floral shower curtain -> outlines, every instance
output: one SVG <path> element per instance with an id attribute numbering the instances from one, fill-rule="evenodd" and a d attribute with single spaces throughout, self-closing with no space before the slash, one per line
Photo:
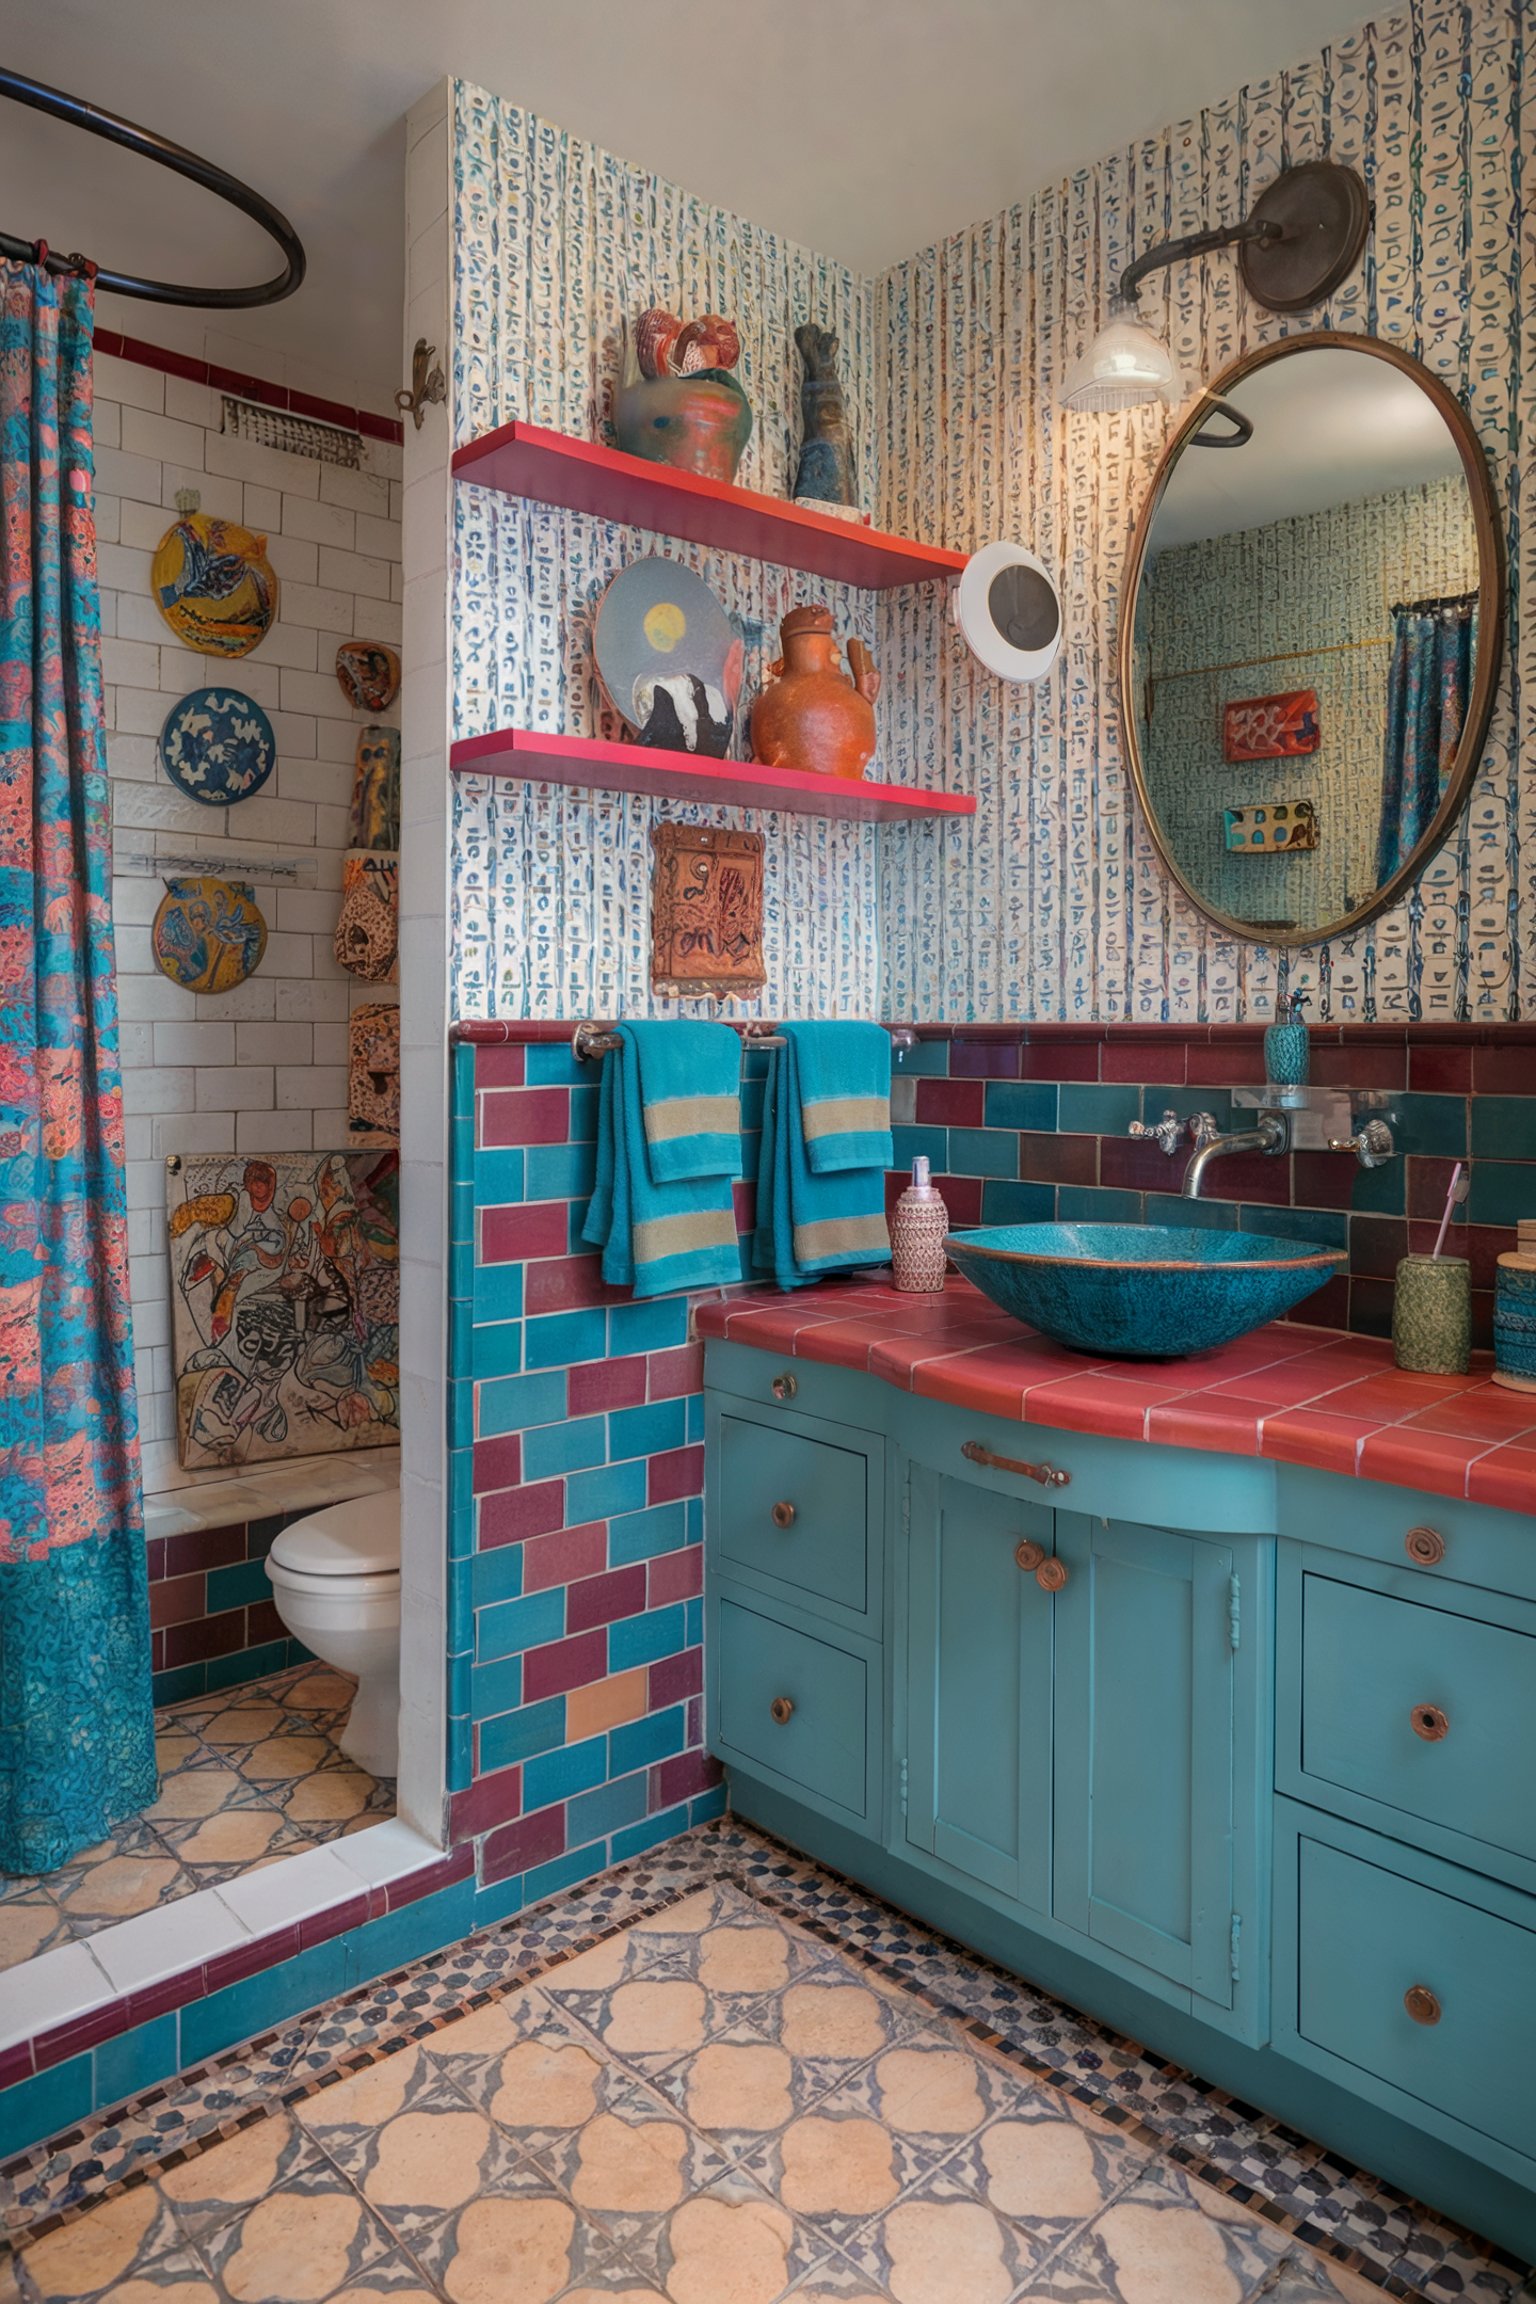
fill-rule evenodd
<path id="1" fill-rule="evenodd" d="M 90 281 L 28 264 L 0 263 L 0 1871 L 48 1871 L 156 1797 L 145 1560 L 129 1310 L 123 1120 L 109 889 L 109 846 L 91 466 L 93 290 Z"/>
<path id="2" fill-rule="evenodd" d="M 1379 887 L 1397 871 L 1430 826 L 1444 796 L 1452 761 L 1464 725 L 1470 692 L 1476 635 L 1476 594 L 1394 608 L 1394 650 L 1389 668 L 1382 808 L 1378 841 L 1376 883 Z"/>

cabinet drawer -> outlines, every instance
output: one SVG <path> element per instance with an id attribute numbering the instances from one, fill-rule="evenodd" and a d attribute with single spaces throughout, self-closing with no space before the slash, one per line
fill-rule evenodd
<path id="1" fill-rule="evenodd" d="M 1281 1788 L 1343 1810 L 1449 1855 L 1493 1862 L 1496 1854 L 1516 1863 L 1516 1885 L 1536 1885 L 1536 1608 L 1448 1583 L 1427 1589 L 1406 1573 L 1361 1567 L 1353 1574 L 1331 1555 L 1288 1549 L 1282 1575 L 1281 1651 L 1299 1650 L 1295 1706 L 1282 1728 L 1282 1748 L 1295 1767 L 1294 1782 L 1282 1771 Z"/>
<path id="2" fill-rule="evenodd" d="M 870 1463 L 863 1447 L 847 1446 L 721 1409 L 715 1428 L 717 1468 L 715 1548 L 721 1568 L 745 1571 L 791 1591 L 830 1602 L 860 1618 L 869 1610 Z"/>
<path id="3" fill-rule="evenodd" d="M 1296 1875 L 1296 2031 L 1301 2044 L 1367 2075 L 1425 2108 L 1434 2132 L 1450 2121 L 1529 2159 L 1536 2147 L 1536 1903 L 1382 1841 L 1357 1835 L 1354 1850 L 1301 1824 Z"/>
<path id="4" fill-rule="evenodd" d="M 767 1772 L 844 1819 L 872 1820 L 871 1766 L 878 1713 L 877 1673 L 867 1655 L 764 1614 L 740 1598 L 715 1595 L 713 1741 L 719 1755 Z"/>
<path id="5" fill-rule="evenodd" d="M 1279 1535 L 1406 1571 L 1429 1593 L 1446 1580 L 1536 1601 L 1536 1548 L 1531 1541 L 1529 1520 L 1515 1513 L 1389 1485 L 1283 1464 L 1277 1467 L 1277 1528 Z"/>

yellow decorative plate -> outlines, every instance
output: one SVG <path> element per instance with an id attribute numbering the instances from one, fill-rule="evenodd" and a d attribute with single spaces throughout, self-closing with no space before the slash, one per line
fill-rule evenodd
<path id="1" fill-rule="evenodd" d="M 266 539 L 240 524 L 195 511 L 183 511 L 159 543 L 152 562 L 152 590 L 157 607 L 171 629 L 187 646 L 211 656 L 238 657 L 250 653 L 262 640 L 278 615 L 279 582 L 266 554 Z"/>

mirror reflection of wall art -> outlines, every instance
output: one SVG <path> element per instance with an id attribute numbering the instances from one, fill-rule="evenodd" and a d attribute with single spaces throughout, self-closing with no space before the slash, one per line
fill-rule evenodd
<path id="1" fill-rule="evenodd" d="M 344 695 L 353 708 L 375 712 L 387 709 L 399 692 L 401 673 L 400 657 L 392 647 L 379 641 L 351 640 L 338 645 L 335 662 L 337 679 Z"/>
<path id="2" fill-rule="evenodd" d="M 663 997 L 755 996 L 767 981 L 763 953 L 764 836 L 758 832 L 730 831 L 665 822 L 653 828 L 652 990 Z"/>
<path id="3" fill-rule="evenodd" d="M 384 1152 L 185 1157 L 167 1164 L 173 1361 L 180 1463 L 187 1470 L 398 1444 L 398 1153 Z"/>
<path id="4" fill-rule="evenodd" d="M 267 926 L 250 885 L 206 875 L 186 875 L 170 878 L 151 927 L 151 951 L 157 967 L 166 978 L 189 992 L 218 994 L 230 991 L 256 971 L 266 950 Z"/>
<path id="5" fill-rule="evenodd" d="M 593 646 L 597 675 L 609 703 L 642 744 L 723 759 L 729 751 L 743 676 L 744 647 L 718 599 L 697 575 L 678 563 L 654 555 L 634 562 L 611 581 L 598 604 Z"/>
<path id="6" fill-rule="evenodd" d="M 342 864 L 342 896 L 333 946 L 336 963 L 365 981 L 397 982 L 398 896 L 398 856 L 389 853 L 347 853 Z"/>
<path id="7" fill-rule="evenodd" d="M 1271 696 L 1227 703 L 1223 716 L 1224 756 L 1228 764 L 1307 756 L 1317 751 L 1322 737 L 1316 690 L 1304 689 Z"/>
<path id="8" fill-rule="evenodd" d="M 1224 810 L 1225 846 L 1230 852 L 1275 854 L 1282 850 L 1315 850 L 1318 844 L 1318 823 L 1314 802 L 1305 799 L 1287 803 L 1270 803 Z"/>
<path id="9" fill-rule="evenodd" d="M 266 538 L 241 524 L 200 513 L 195 492 L 185 491 L 177 497 L 178 519 L 162 538 L 150 564 L 153 600 L 170 629 L 188 646 L 204 654 L 228 657 L 245 656 L 259 645 L 279 613 L 279 581 L 267 557 Z"/>
<path id="10" fill-rule="evenodd" d="M 276 765 L 277 749 L 271 723 L 259 706 L 239 689 L 207 687 L 182 699 L 167 716 L 158 741 L 158 756 L 166 774 L 187 796 L 209 805 L 230 805 L 252 796 L 264 786 Z"/>
<path id="11" fill-rule="evenodd" d="M 399 846 L 400 814 L 400 730 L 388 726 L 372 725 L 358 731 L 355 774 L 350 814 L 348 847 L 360 850 L 396 850 Z"/>

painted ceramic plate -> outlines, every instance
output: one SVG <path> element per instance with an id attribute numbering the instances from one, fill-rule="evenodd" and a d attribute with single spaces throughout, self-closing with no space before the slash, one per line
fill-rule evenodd
<path id="1" fill-rule="evenodd" d="M 642 744 L 724 758 L 730 746 L 743 676 L 743 645 L 718 599 L 694 572 L 663 557 L 649 557 L 633 563 L 610 582 L 599 603 L 593 642 L 597 673 L 609 702 Z"/>
<path id="2" fill-rule="evenodd" d="M 385 710 L 398 694 L 401 676 L 400 660 L 395 650 L 382 642 L 358 640 L 343 642 L 337 649 L 335 668 L 339 684 L 352 707 L 372 711 Z"/>
<path id="3" fill-rule="evenodd" d="M 261 789 L 272 773 L 277 757 L 275 738 L 268 717 L 250 697 L 233 688 L 209 688 L 187 695 L 168 715 L 159 740 L 159 758 L 167 776 L 187 795 L 208 805 L 226 805 L 248 798 Z"/>
<path id="4" fill-rule="evenodd" d="M 195 875 L 169 879 L 151 928 L 151 944 L 156 966 L 168 979 L 190 992 L 221 993 L 231 990 L 257 970 L 266 949 L 267 927 L 249 884 Z"/>
<path id="5" fill-rule="evenodd" d="M 153 597 L 168 626 L 190 647 L 208 655 L 238 657 L 251 652 L 263 639 L 278 615 L 279 589 L 277 576 L 266 556 L 266 538 L 237 523 L 189 510 L 167 531 L 153 557 L 151 575 Z"/>

